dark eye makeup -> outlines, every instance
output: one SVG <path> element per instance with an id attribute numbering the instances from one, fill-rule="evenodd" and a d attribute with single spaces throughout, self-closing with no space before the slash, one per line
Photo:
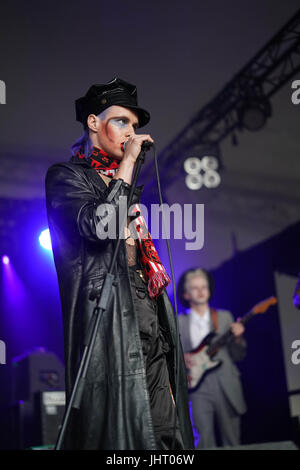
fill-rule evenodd
<path id="1" fill-rule="evenodd" d="M 122 121 L 127 124 L 129 123 L 129 119 L 126 117 L 115 117 L 117 118 L 112 118 L 117 121 Z M 132 126 L 136 129 L 138 128 L 138 124 L 136 123 Z"/>

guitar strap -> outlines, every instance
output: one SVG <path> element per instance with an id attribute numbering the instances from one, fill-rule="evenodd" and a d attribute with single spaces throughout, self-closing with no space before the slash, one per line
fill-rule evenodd
<path id="1" fill-rule="evenodd" d="M 217 310 L 213 308 L 210 309 L 214 330 L 217 331 L 218 327 L 218 321 Z"/>

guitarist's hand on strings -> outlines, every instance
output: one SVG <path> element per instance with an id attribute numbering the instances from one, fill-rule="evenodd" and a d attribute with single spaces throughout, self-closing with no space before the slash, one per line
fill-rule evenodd
<path id="1" fill-rule="evenodd" d="M 231 324 L 231 330 L 234 335 L 236 340 L 239 341 L 240 341 L 241 337 L 245 330 L 245 328 L 242 323 L 241 323 L 238 321 Z"/>
<path id="2" fill-rule="evenodd" d="M 193 354 L 188 353 L 184 353 L 184 358 L 186 367 L 189 369 L 194 365 L 195 361 L 194 357 L 193 359 Z"/>

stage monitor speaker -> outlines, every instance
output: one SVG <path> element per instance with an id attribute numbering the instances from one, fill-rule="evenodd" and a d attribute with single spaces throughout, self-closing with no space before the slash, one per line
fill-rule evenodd
<path id="1" fill-rule="evenodd" d="M 64 366 L 55 354 L 46 350 L 43 348 L 39 348 L 29 351 L 17 357 L 12 360 L 12 394 L 13 404 L 21 400 L 25 402 L 33 402 L 35 393 L 43 391 L 59 390 L 63 391 L 65 389 L 64 382 Z"/>
<path id="2" fill-rule="evenodd" d="M 12 360 L 12 410 L 13 430 L 15 442 L 15 448 L 22 449 L 37 445 L 55 444 L 58 424 L 61 420 L 64 409 L 64 366 L 55 354 L 43 348 L 37 348 L 21 355 Z"/>
<path id="3" fill-rule="evenodd" d="M 41 392 L 36 394 L 35 401 L 36 406 L 35 407 L 36 415 L 38 418 L 38 434 L 40 438 L 38 445 L 54 445 L 56 442 L 58 434 L 63 418 L 65 407 L 65 392 L 61 391 L 53 391 L 49 392 Z"/>
<path id="4" fill-rule="evenodd" d="M 58 434 L 63 418 L 65 407 L 65 391 L 48 391 L 46 392 L 37 392 L 34 397 L 34 402 L 29 402 L 20 401 L 12 407 L 13 428 L 14 432 L 14 448 L 24 450 L 36 446 L 54 446 L 56 442 Z"/>

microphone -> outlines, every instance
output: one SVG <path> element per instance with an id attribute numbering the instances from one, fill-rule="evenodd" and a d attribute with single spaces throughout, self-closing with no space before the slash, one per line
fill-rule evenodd
<path id="1" fill-rule="evenodd" d="M 145 141 L 147 140 L 143 141 L 142 145 L 141 146 L 141 150 L 144 151 L 148 151 L 153 145 L 153 143 L 149 141 Z M 122 144 L 123 147 L 124 152 L 125 150 L 127 141 L 126 141 Z"/>
<path id="2" fill-rule="evenodd" d="M 149 141 L 143 141 L 142 145 L 141 146 L 141 150 L 145 150 L 148 151 L 153 145 L 153 143 Z"/>

